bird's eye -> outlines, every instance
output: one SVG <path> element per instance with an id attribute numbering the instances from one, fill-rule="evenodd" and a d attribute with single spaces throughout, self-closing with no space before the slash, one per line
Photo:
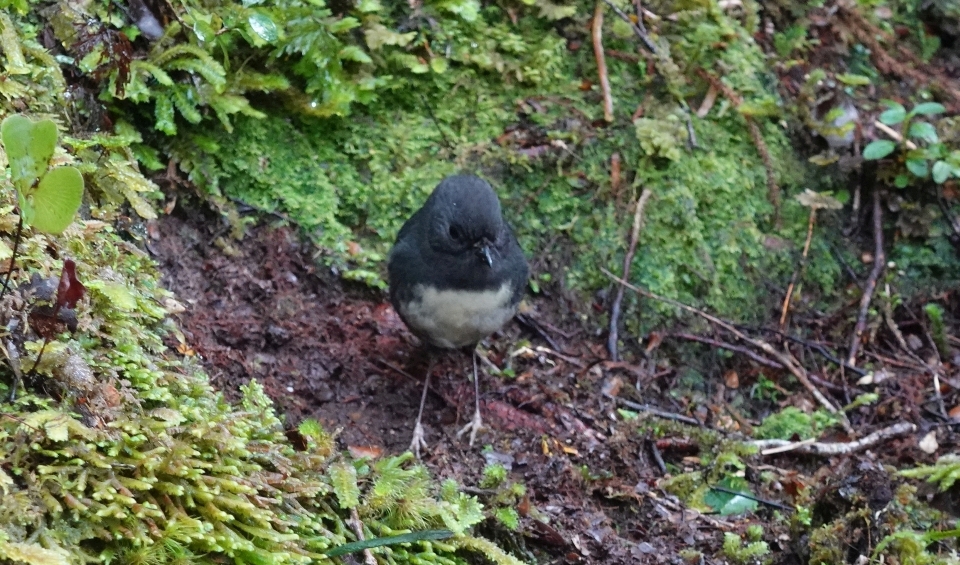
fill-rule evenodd
<path id="1" fill-rule="evenodd" d="M 454 225 L 450 225 L 449 230 L 449 236 L 453 239 L 458 241 L 461 237 L 461 232 L 458 227 Z"/>

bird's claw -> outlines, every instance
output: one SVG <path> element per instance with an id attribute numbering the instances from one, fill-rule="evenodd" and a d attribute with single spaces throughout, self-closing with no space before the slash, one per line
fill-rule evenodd
<path id="1" fill-rule="evenodd" d="M 426 449 L 428 446 L 424 438 L 424 431 L 422 426 L 418 420 L 415 426 L 411 443 L 409 448 L 414 454 L 419 461 L 421 458 L 421 448 Z"/>
<path id="2" fill-rule="evenodd" d="M 483 422 L 479 411 L 476 411 L 471 421 L 460 430 L 457 434 L 458 439 L 469 430 L 470 432 L 469 441 L 469 445 L 473 446 L 477 433 L 483 426 Z"/>

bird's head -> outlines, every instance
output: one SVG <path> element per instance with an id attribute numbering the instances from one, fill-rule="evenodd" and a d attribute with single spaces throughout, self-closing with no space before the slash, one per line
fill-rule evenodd
<path id="1" fill-rule="evenodd" d="M 473 176 L 463 175 L 448 177 L 438 185 L 425 206 L 430 210 L 429 244 L 435 251 L 462 257 L 471 255 L 480 263 L 492 268 L 499 258 L 500 252 L 506 241 L 506 227 L 502 217 L 500 203 L 493 189 L 486 181 Z"/>

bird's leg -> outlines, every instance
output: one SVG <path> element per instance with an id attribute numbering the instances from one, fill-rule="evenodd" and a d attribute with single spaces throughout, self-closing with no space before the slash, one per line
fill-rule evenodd
<path id="1" fill-rule="evenodd" d="M 420 459 L 420 448 L 427 449 L 427 444 L 424 438 L 424 431 L 421 424 L 422 416 L 428 392 L 430 379 L 434 364 L 433 356 L 431 353 L 426 375 L 417 418 L 415 424 L 412 440 L 410 445 L 410 449 L 415 455 L 418 460 Z"/>
<path id="2" fill-rule="evenodd" d="M 477 361 L 477 353 L 475 348 L 472 353 L 475 391 L 475 412 L 472 420 L 457 433 L 458 438 L 470 430 L 469 445 L 472 446 L 475 440 L 477 433 L 483 424 L 480 409 L 479 386 L 479 381 Z"/>

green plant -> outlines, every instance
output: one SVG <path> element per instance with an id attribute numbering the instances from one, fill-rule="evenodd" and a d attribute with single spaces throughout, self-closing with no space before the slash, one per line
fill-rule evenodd
<path id="1" fill-rule="evenodd" d="M 18 205 L 24 223 L 44 233 L 59 234 L 70 225 L 81 203 L 84 185 L 82 176 L 76 167 L 68 165 L 55 166 L 52 162 L 57 145 L 58 135 L 56 124 L 47 118 L 36 123 L 21 115 L 11 115 L 4 119 L 0 127 L 0 134 L 10 167 L 10 179 L 17 191 Z"/>
<path id="2" fill-rule="evenodd" d="M 960 177 L 960 150 L 951 149 L 945 144 L 941 142 L 935 127 L 931 123 L 917 119 L 943 113 L 946 109 L 943 105 L 935 102 L 926 102 L 917 105 L 908 112 L 904 106 L 894 101 L 887 100 L 883 102 L 887 108 L 879 117 L 879 121 L 887 126 L 900 125 L 904 140 L 900 143 L 889 140 L 874 140 L 863 149 L 863 157 L 867 160 L 879 160 L 891 155 L 894 151 L 906 149 L 903 155 L 903 163 L 905 171 L 897 173 L 893 180 L 896 187 L 903 188 L 909 184 L 911 176 L 921 179 L 931 178 L 936 184 L 941 184 L 951 177 Z"/>
<path id="3" fill-rule="evenodd" d="M 960 478 L 960 455 L 956 454 L 948 454 L 939 458 L 935 464 L 931 465 L 925 465 L 912 469 L 899 471 L 902 476 L 913 478 L 924 478 L 929 482 L 937 485 L 941 491 L 945 491 L 955 484 Z"/>
<path id="4" fill-rule="evenodd" d="M 14 243 L 10 256 L 10 265 L 0 292 L 0 298 L 6 293 L 15 264 L 24 224 L 44 233 L 59 234 L 71 224 L 82 200 L 84 183 L 82 175 L 77 168 L 69 165 L 53 166 L 52 161 L 57 146 L 58 134 L 56 124 L 47 118 L 36 123 L 21 115 L 10 115 L 0 123 L 0 140 L 3 144 L 10 170 L 10 178 L 16 190 L 19 213 Z"/>
<path id="5" fill-rule="evenodd" d="M 520 527 L 520 516 L 516 508 L 526 494 L 526 488 L 523 484 L 515 482 L 509 480 L 509 473 L 505 466 L 498 463 L 490 463 L 485 466 L 479 484 L 481 488 L 494 491 L 487 502 L 492 508 L 489 514 L 496 522 L 510 530 L 515 531 Z"/>
<path id="6" fill-rule="evenodd" d="M 806 413 L 793 406 L 788 406 L 779 412 L 765 417 L 761 425 L 754 429 L 755 437 L 767 439 L 789 439 L 796 435 L 801 439 L 808 439 L 816 437 L 825 429 L 839 422 L 837 417 L 821 409 L 811 414 Z"/>
<path id="7" fill-rule="evenodd" d="M 924 306 L 924 310 L 930 322 L 931 328 L 931 335 L 941 359 L 947 359 L 949 352 L 947 337 L 947 331 L 944 319 L 944 310 L 939 304 L 933 303 L 929 303 Z"/>
<path id="8" fill-rule="evenodd" d="M 738 534 L 731 532 L 725 532 L 723 544 L 721 551 L 732 562 L 739 565 L 745 565 L 757 563 L 766 563 L 770 561 L 770 549 L 768 544 L 763 541 L 749 541 L 747 544 Z"/>

